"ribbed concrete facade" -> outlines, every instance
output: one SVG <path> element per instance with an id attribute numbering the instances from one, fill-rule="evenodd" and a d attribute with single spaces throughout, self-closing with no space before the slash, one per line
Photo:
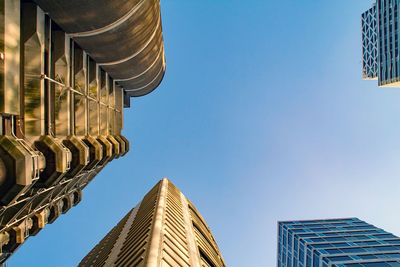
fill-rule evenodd
<path id="1" fill-rule="evenodd" d="M 120 221 L 81 262 L 79 266 L 85 267 L 90 266 L 121 266 L 172 267 L 180 266 L 185 267 L 225 267 L 222 256 L 209 228 L 200 214 L 193 205 L 169 180 L 164 178 L 146 194 L 143 200 Z"/>

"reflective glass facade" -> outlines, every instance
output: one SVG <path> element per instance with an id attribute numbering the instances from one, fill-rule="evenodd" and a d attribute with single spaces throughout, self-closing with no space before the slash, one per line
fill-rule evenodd
<path id="1" fill-rule="evenodd" d="M 363 79 L 378 79 L 378 59 L 377 36 L 377 30 L 376 9 L 376 5 L 372 5 L 374 6 L 362 14 L 362 42 L 363 48 L 362 46 L 363 64 Z"/>
<path id="2" fill-rule="evenodd" d="M 400 86 L 400 72 L 399 49 L 399 14 L 400 0 L 377 0 L 376 5 L 376 10 L 378 26 L 379 71 L 379 86 Z"/>
<path id="3" fill-rule="evenodd" d="M 356 218 L 348 218 L 344 219 L 315 220 L 307 221 L 291 221 L 278 223 L 278 267 L 391 267 L 400 267 L 400 238 L 394 235 L 367 223 Z"/>
<path id="4" fill-rule="evenodd" d="M 400 66 L 399 43 L 399 27 L 400 19 L 399 14 L 400 4 L 400 0 L 376 0 L 372 7 L 361 15 L 362 32 L 362 46 L 363 68 L 363 79 L 374 79 L 378 78 L 378 86 L 396 87 L 400 86 Z"/>

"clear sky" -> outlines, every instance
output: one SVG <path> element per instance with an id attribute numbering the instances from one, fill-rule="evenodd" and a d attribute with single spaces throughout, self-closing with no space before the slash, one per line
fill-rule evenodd
<path id="1" fill-rule="evenodd" d="M 361 49 L 360 16 L 373 2 L 368 0 L 335 0 L 331 1 L 311 0 L 264 1 L 222 0 L 163 0 L 162 13 L 167 63 L 167 73 L 160 87 L 149 95 L 132 101 L 132 107 L 125 110 L 125 134 L 131 142 L 131 152 L 123 158 L 114 161 L 103 170 L 85 190 L 82 202 L 25 244 L 9 261 L 9 266 L 49 267 L 74 267 L 87 253 L 144 195 L 161 178 L 168 177 L 191 199 L 205 218 L 213 232 L 228 266 L 235 267 L 276 266 L 277 220 L 358 217 L 400 236 L 399 192 L 400 188 L 400 89 L 378 89 L 376 81 L 362 81 L 361 76 Z"/>

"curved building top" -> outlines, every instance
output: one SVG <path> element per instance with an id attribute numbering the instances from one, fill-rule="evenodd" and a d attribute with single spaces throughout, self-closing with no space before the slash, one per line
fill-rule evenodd
<path id="1" fill-rule="evenodd" d="M 89 0 L 85 1 L 77 0 L 60 1 L 48 0 L 34 0 L 37 4 L 93 58 L 124 90 L 127 97 L 138 97 L 148 94 L 158 86 L 162 80 L 165 72 L 165 59 L 160 10 L 160 0 Z"/>

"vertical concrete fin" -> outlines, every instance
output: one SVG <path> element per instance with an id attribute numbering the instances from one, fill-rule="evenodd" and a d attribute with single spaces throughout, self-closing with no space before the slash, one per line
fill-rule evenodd
<path id="1" fill-rule="evenodd" d="M 115 266 L 115 262 L 119 253 L 120 253 L 122 247 L 124 242 L 126 239 L 133 222 L 135 220 L 136 216 L 141 204 L 141 201 L 131 212 L 128 219 L 123 228 L 109 255 L 107 259 L 104 264 L 104 266 Z"/>
<path id="2" fill-rule="evenodd" d="M 192 267 L 201 267 L 200 264 L 200 257 L 199 252 L 197 248 L 192 221 L 190 216 L 188 203 L 186 197 L 181 192 L 181 199 L 183 206 L 183 212 L 185 227 L 187 235 L 186 237 L 187 239 L 188 244 L 189 252 L 190 263 Z"/>
<path id="3" fill-rule="evenodd" d="M 146 256 L 145 267 L 158 267 L 158 263 L 161 255 L 162 231 L 164 219 L 166 200 L 168 185 L 168 181 L 165 177 L 161 182 L 159 190 L 159 195 L 157 200 L 155 213 L 152 226 L 150 243 L 148 252 Z"/>

